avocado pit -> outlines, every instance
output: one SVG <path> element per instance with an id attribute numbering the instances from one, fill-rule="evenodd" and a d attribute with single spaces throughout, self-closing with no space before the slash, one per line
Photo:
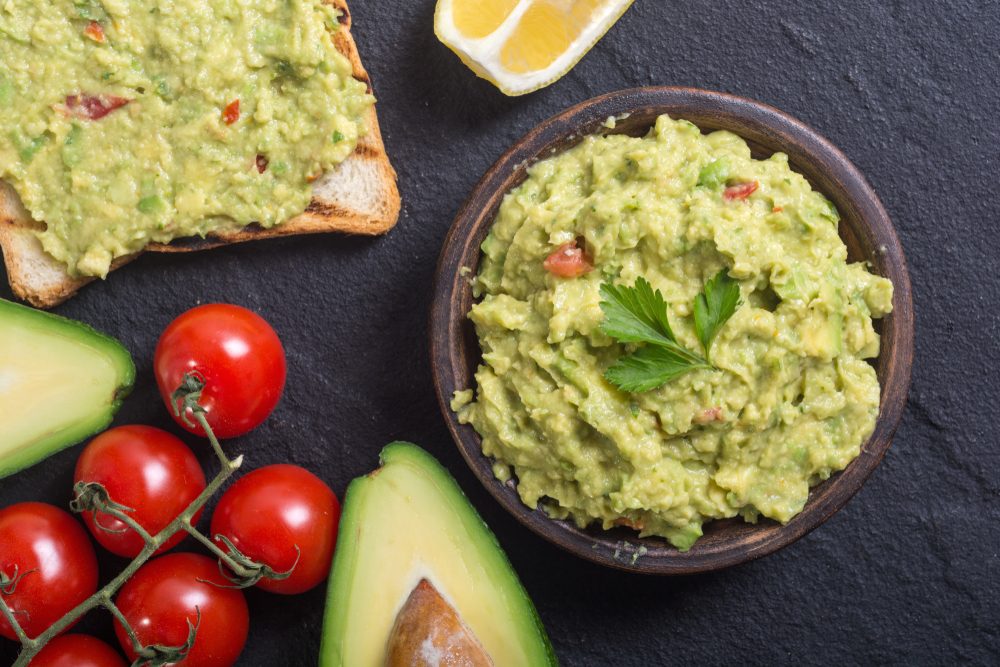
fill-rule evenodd
<path id="1" fill-rule="evenodd" d="M 385 665 L 389 667 L 493 667 L 493 663 L 474 634 L 465 624 L 457 612 L 426 579 L 422 579 L 412 591 L 397 616 L 388 641 Z"/>

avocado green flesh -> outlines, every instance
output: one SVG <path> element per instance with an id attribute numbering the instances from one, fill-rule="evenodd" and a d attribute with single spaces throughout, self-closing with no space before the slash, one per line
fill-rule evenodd
<path id="1" fill-rule="evenodd" d="M 346 160 L 367 130 L 366 115 L 375 100 L 353 76 L 352 64 L 335 47 L 330 35 L 340 29 L 337 10 L 321 0 L 174 0 L 166 3 L 155 0 L 5 0 L 0 6 L 0 176 L 11 183 L 34 219 L 47 224 L 38 234 L 44 249 L 76 275 L 106 276 L 113 259 L 139 251 L 150 243 L 244 227 L 252 222 L 270 228 L 302 212 L 311 200 L 312 180 Z M 225 114 L 238 101 L 238 116 Z"/>
<path id="2" fill-rule="evenodd" d="M 82 324 L 0 299 L 0 477 L 4 477 L 35 463 L 105 428 L 111 421 L 133 384 L 135 369 L 128 351 L 113 339 L 99 333 Z"/>
<path id="3" fill-rule="evenodd" d="M 427 579 L 460 615 L 497 667 L 551 665 L 557 663 L 536 611 L 492 533 L 473 508 L 449 473 L 425 451 L 410 443 L 392 443 L 381 454 L 382 467 L 371 474 L 353 481 L 346 494 L 337 547 L 330 579 L 320 662 L 323 667 L 381 667 L 385 659 L 387 641 L 397 614 L 420 579 Z"/>
<path id="4" fill-rule="evenodd" d="M 731 132 L 703 133 L 691 123 L 661 116 L 646 137 L 592 136 L 566 152 L 533 164 L 525 181 L 506 196 L 482 248 L 483 256 L 472 289 L 481 300 L 470 311 L 483 353 L 474 386 L 457 393 L 451 407 L 482 436 L 483 453 L 495 459 L 494 472 L 500 481 L 515 479 L 522 502 L 583 525 L 630 525 L 686 550 L 699 538 L 705 521 L 738 516 L 754 522 L 761 515 L 786 523 L 804 507 L 810 487 L 850 464 L 872 432 L 879 412 L 880 386 L 870 360 L 878 355 L 879 338 L 872 321 L 892 311 L 892 282 L 871 273 L 864 262 L 849 262 L 834 205 L 791 168 L 784 153 L 754 160 L 746 142 Z M 664 295 L 671 325 L 684 348 L 700 350 L 691 315 L 694 298 L 721 269 L 739 283 L 743 304 L 720 330 L 710 353 L 717 370 L 694 370 L 644 394 L 624 393 L 605 378 L 606 369 L 633 349 L 602 333 L 601 283 L 632 286 L 641 276 Z M 581 238 L 594 270 L 574 279 L 559 278 L 544 269 L 545 258 L 562 245 Z M 726 187 L 757 183 L 748 197 L 734 196 Z"/>

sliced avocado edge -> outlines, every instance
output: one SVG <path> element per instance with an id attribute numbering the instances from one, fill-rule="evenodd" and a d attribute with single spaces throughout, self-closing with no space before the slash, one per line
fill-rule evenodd
<path id="1" fill-rule="evenodd" d="M 436 458 L 414 443 L 396 441 L 385 446 L 380 453 L 380 467 L 367 475 L 353 479 L 345 492 L 338 544 L 330 574 L 319 663 L 321 667 L 346 667 L 342 653 L 343 639 L 346 633 L 346 615 L 350 599 L 345 597 L 351 590 L 350 583 L 361 553 L 354 547 L 361 528 L 358 523 L 364 510 L 367 498 L 374 488 L 373 482 L 386 466 L 399 465 L 414 466 L 432 479 L 443 496 L 454 501 L 450 509 L 471 534 L 483 540 L 485 544 L 477 548 L 481 556 L 492 561 L 492 572 L 505 580 L 498 585 L 512 593 L 525 618 L 511 619 L 520 625 L 530 645 L 532 660 L 526 667 L 559 665 L 554 650 L 536 609 L 495 536 L 449 472 Z"/>
<path id="2" fill-rule="evenodd" d="M 26 335 L 36 331 L 73 340 L 80 343 L 82 348 L 87 348 L 106 357 L 117 379 L 117 384 L 101 411 L 81 418 L 78 422 L 52 433 L 40 436 L 38 440 L 18 446 L 13 446 L 9 452 L 0 452 L 0 479 L 25 469 L 103 430 L 110 424 L 125 398 L 131 391 L 134 385 L 136 369 L 130 353 L 119 341 L 83 323 L 53 314 L 44 312 L 0 298 L 0 329 L 21 327 Z M 16 418 L 17 406 L 7 406 L 12 414 L 4 419 Z"/>

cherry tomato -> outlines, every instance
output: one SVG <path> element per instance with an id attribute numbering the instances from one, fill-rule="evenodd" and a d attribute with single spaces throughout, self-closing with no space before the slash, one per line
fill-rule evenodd
<path id="1" fill-rule="evenodd" d="M 543 261 L 543 268 L 554 275 L 565 278 L 574 278 L 584 275 L 593 269 L 593 265 L 582 249 L 578 247 L 576 242 L 569 242 L 561 245 Z"/>
<path id="2" fill-rule="evenodd" d="M 203 471 L 192 451 L 176 437 L 162 430 L 146 426 L 122 426 L 104 432 L 87 445 L 77 462 L 74 481 L 99 482 L 105 487 L 113 501 L 134 509 L 128 513 L 151 535 L 155 535 L 173 521 L 205 489 L 206 483 Z M 136 532 L 117 519 L 105 513 L 98 513 L 96 523 L 111 530 L 103 530 L 96 526 L 93 512 L 84 512 L 83 518 L 90 531 L 99 543 L 111 552 L 124 557 L 135 557 L 142 549 L 145 543 Z M 162 553 L 177 545 L 187 534 L 180 531 L 156 553 Z M 191 523 L 197 523 L 200 510 Z"/>
<path id="3" fill-rule="evenodd" d="M 747 198 L 757 190 L 759 186 L 759 181 L 754 181 L 736 184 L 728 187 L 724 190 L 723 197 L 727 200 L 743 200 Z"/>
<path id="4" fill-rule="evenodd" d="M 96 555 L 84 529 L 69 513 L 51 505 L 27 501 L 0 510 L 0 571 L 10 580 L 19 577 L 11 593 L 0 591 L 21 626 L 29 637 L 36 637 L 65 614 L 96 592 L 98 579 Z M 15 640 L 16 635 L 9 623 L 0 614 L 0 636 Z"/>
<path id="5" fill-rule="evenodd" d="M 189 632 L 188 621 L 198 627 L 196 639 L 185 659 L 180 664 L 184 667 L 225 667 L 234 663 L 244 647 L 249 627 L 249 615 L 243 592 L 234 588 L 223 578 L 215 561 L 199 554 L 177 553 L 156 558 L 143 565 L 121 589 L 116 600 L 117 605 L 143 645 L 182 646 L 187 640 Z M 131 641 L 121 624 L 115 621 L 115 631 L 121 646 L 131 661 L 136 658 Z"/>
<path id="6" fill-rule="evenodd" d="M 256 586 L 273 593 L 296 594 L 309 590 L 326 579 L 329 572 L 340 516 L 340 505 L 334 493 L 323 481 L 307 470 L 296 465 L 280 464 L 260 468 L 239 479 L 221 498 L 212 516 L 211 531 L 212 536 L 225 535 L 246 557 L 267 565 L 276 572 L 284 572 L 295 566 L 287 579 L 263 579 Z"/>
<path id="7" fill-rule="evenodd" d="M 186 312 L 173 321 L 161 335 L 154 357 L 154 368 L 160 392 L 172 416 L 174 412 L 171 396 L 187 372 L 196 371 L 207 381 L 200 403 L 206 409 L 206 418 L 218 438 L 229 438 L 244 434 L 259 425 L 273 411 L 283 392 L 286 374 L 285 352 L 275 332 L 265 320 L 251 311 L 235 305 L 213 304 L 200 306 Z M 193 433 L 204 436 L 202 428 L 192 418 L 193 428 L 177 417 L 178 424 Z"/>
<path id="8" fill-rule="evenodd" d="M 29 664 L 29 667 L 126 667 L 126 663 L 119 653 L 105 643 L 89 635 L 77 634 L 59 636 L 46 644 L 46 645 Z"/>

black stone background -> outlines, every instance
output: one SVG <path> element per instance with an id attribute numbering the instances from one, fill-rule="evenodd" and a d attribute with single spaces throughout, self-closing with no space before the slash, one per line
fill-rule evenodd
<path id="1" fill-rule="evenodd" d="M 417 441 L 443 461 L 497 534 L 537 606 L 561 660 L 568 665 L 729 664 L 1000 664 L 1000 454 L 997 423 L 998 317 L 997 204 L 1000 5 L 995 0 L 802 2 L 796 0 L 691 2 L 640 0 L 569 76 L 541 92 L 511 100 L 476 78 L 432 35 L 433 0 L 355 0 L 352 6 L 360 52 L 375 81 L 382 130 L 398 176 L 405 206 L 397 229 L 380 239 L 328 236 L 279 240 L 180 256 L 146 255 L 55 310 L 121 338 L 136 358 L 139 382 L 115 423 L 148 423 L 178 432 L 160 404 L 149 368 L 157 335 L 174 316 L 197 303 L 226 300 L 258 310 L 274 325 L 288 349 L 289 387 L 267 425 L 230 446 L 255 466 L 288 461 L 309 467 L 342 494 L 349 480 L 374 468 L 381 445 L 397 438 Z M 885 461 L 851 503 L 817 531 L 779 553 L 728 571 L 684 578 L 652 578 L 606 570 L 568 556 L 520 526 L 491 499 L 463 463 L 444 426 L 433 393 L 427 346 L 428 309 L 438 249 L 456 210 L 479 177 L 505 148 L 539 122 L 574 103 L 606 91 L 645 84 L 687 85 L 732 92 L 771 103 L 813 126 L 844 150 L 869 178 L 890 212 L 905 247 L 913 280 L 918 330 L 912 389 L 906 415 Z M 240 665 L 315 665 L 325 594 L 323 587 L 301 597 L 281 597 L 250 590 L 251 634 Z M 0 505 L 35 499 L 66 505 L 77 447 L 0 483 Z M 110 619 L 95 613 L 81 627 L 109 637 Z M 13 660 L 14 644 L 0 639 L 0 665 Z M 104 556 L 101 576 L 108 579 L 123 563 Z M 208 449 L 186 437 L 210 467 Z"/>

